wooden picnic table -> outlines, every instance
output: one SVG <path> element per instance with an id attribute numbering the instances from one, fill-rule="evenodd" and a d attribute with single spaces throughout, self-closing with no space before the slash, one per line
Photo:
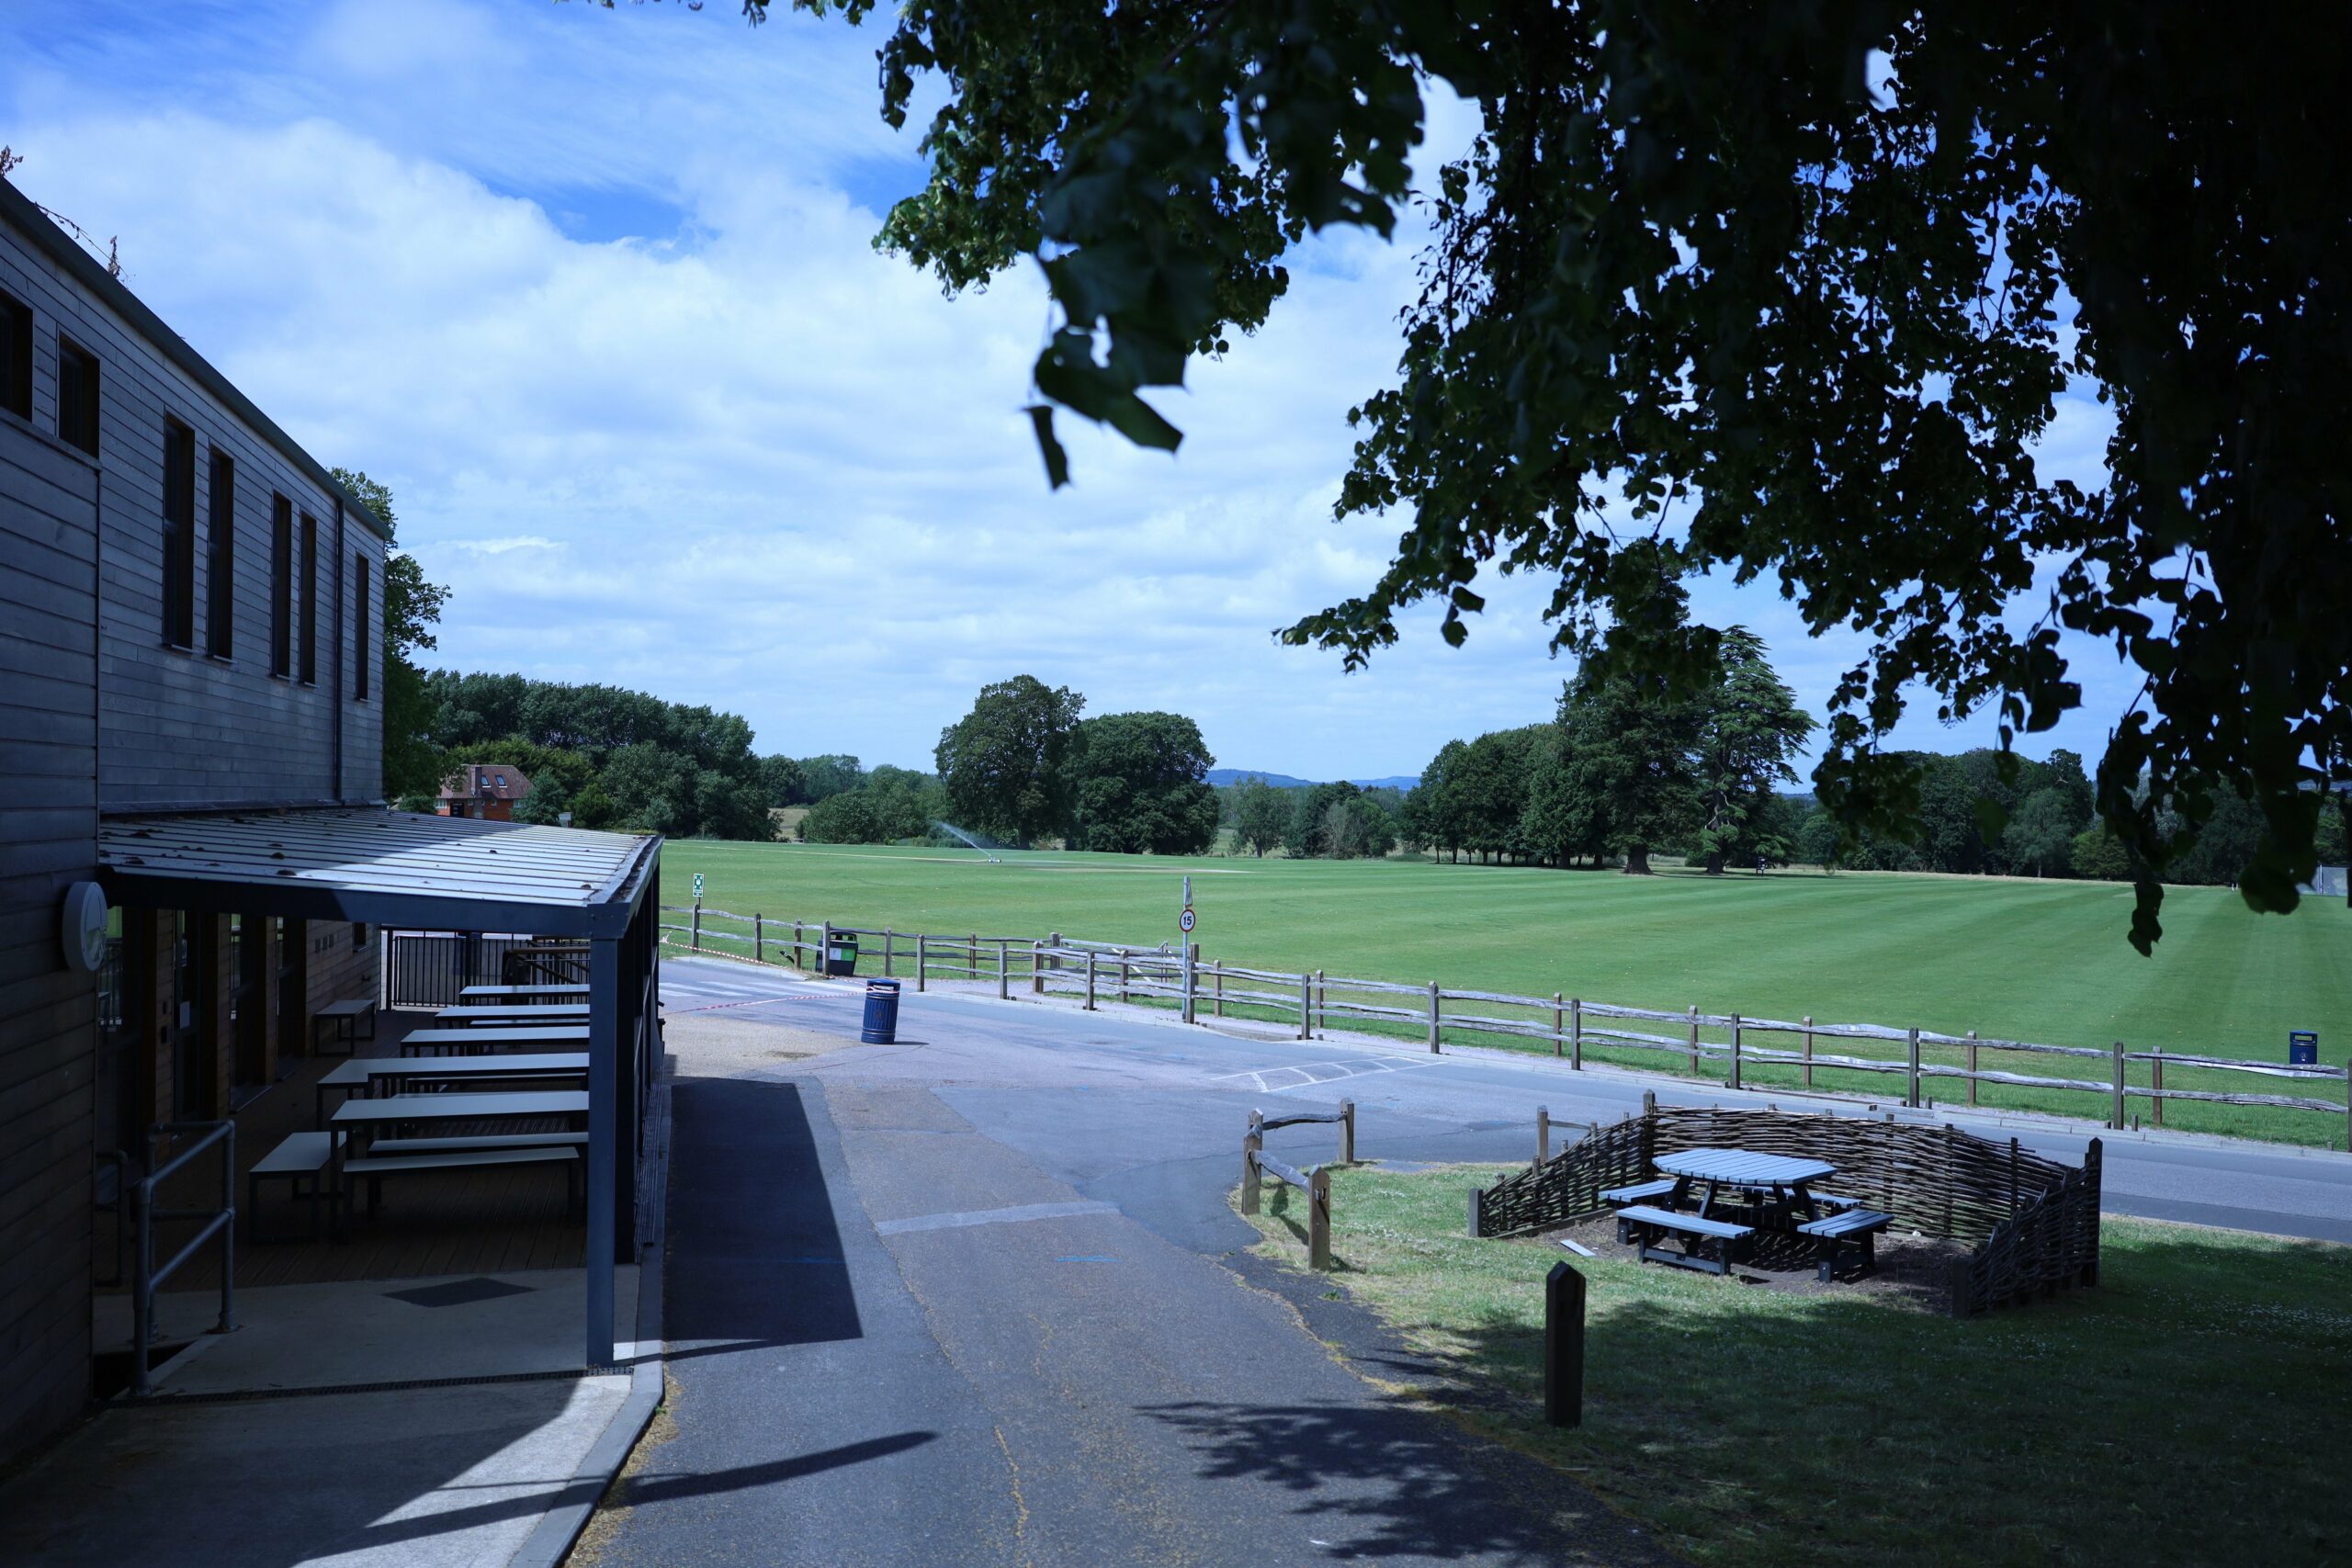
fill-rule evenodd
<path id="1" fill-rule="evenodd" d="M 590 1038 L 590 1025 L 585 1022 L 548 1026 L 465 1025 L 424 1028 L 413 1031 L 401 1041 L 402 1055 L 462 1054 L 487 1052 L 502 1046 L 526 1046 L 542 1048 L 587 1047 Z"/>
<path id="2" fill-rule="evenodd" d="M 587 1003 L 566 1002 L 540 1004 L 463 1004 L 443 1009 L 435 1014 L 435 1027 L 514 1021 L 532 1026 L 586 1021 L 591 1011 Z"/>
<path id="3" fill-rule="evenodd" d="M 590 991 L 586 984 L 537 984 L 534 985 L 475 985 L 462 987 L 458 998 L 460 1004 L 503 1002 L 527 1003 L 542 1001 L 585 998 Z"/>
<path id="4" fill-rule="evenodd" d="M 505 1092 L 411 1094 L 348 1100 L 333 1113 L 334 1125 L 348 1130 L 355 1144 L 370 1137 L 378 1128 L 413 1123 L 548 1117 L 584 1117 L 590 1106 L 586 1091 L 551 1090 Z"/>
<path id="5" fill-rule="evenodd" d="M 403 1085 L 432 1083 L 451 1084 L 512 1079 L 520 1080 L 585 1076 L 588 1070 L 589 1055 L 580 1052 L 426 1058 L 419 1057 L 354 1058 L 322 1076 L 314 1086 L 314 1126 L 325 1127 L 327 1119 L 326 1100 L 329 1090 L 341 1090 L 345 1097 L 374 1094 L 377 1080 L 390 1079 Z"/>

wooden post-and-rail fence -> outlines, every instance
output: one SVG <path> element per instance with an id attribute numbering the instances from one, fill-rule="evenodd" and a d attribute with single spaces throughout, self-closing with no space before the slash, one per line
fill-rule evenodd
<path id="1" fill-rule="evenodd" d="M 791 919 L 736 914 L 697 904 L 663 907 L 662 939 L 672 946 L 822 973 L 824 950 L 834 935 L 859 939 L 858 970 L 895 976 L 910 960 L 918 992 L 934 979 L 993 986 L 999 997 L 1064 998 L 1093 1011 L 1109 1002 L 1171 1009 L 1201 1024 L 1272 1022 L 1309 1040 L 1333 1026 L 1413 1037 L 1433 1053 L 1469 1038 L 1546 1045 L 1573 1070 L 1584 1070 L 1589 1051 L 1694 1077 L 1715 1076 L 1736 1089 L 1779 1084 L 1838 1092 L 1816 1077 L 1823 1071 L 1894 1079 L 1885 1102 L 1927 1109 L 1945 1085 L 1959 1084 L 1969 1106 L 1984 1103 L 1984 1087 L 2094 1096 L 2105 1124 L 2122 1131 L 2141 1100 L 2162 1127 L 2168 1102 L 2189 1101 L 2333 1115 L 2342 1131 L 2329 1141 L 2352 1147 L 2352 1070 L 2162 1050 L 2132 1052 L 2120 1040 L 2099 1046 L 2053 1044 L 1919 1028 L 1708 1013 L 1694 1005 L 1675 1011 L 1607 1004 L 1559 993 L 1533 996 L 1337 976 L 1322 969 L 1281 970 L 1251 966 L 1181 949 L 1094 942 L 1054 932 L 1044 938 L 873 930 Z M 2285 1079 L 2301 1093 L 2257 1092 L 2242 1082 L 2246 1077 Z M 2051 1070 L 2073 1063 L 2083 1077 Z"/>

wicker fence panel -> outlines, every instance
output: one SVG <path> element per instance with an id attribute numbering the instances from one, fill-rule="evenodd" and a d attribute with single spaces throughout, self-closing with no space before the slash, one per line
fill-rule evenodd
<path id="1" fill-rule="evenodd" d="M 1474 1206 L 1479 1236 L 1501 1236 L 1568 1225 L 1609 1211 L 1600 1190 L 1653 1176 L 1657 1154 L 1703 1147 L 1726 1147 L 1817 1159 L 1837 1168 L 1828 1188 L 1891 1214 L 1899 1229 L 1973 1244 L 1974 1251 L 1953 1263 L 1951 1308 L 1959 1316 L 2077 1283 L 2096 1283 L 2099 1244 L 2099 1145 L 2094 1139 L 2081 1170 L 1950 1127 L 1781 1111 L 1684 1107 L 1652 1110 L 1596 1132 L 1544 1164 L 1506 1179 L 1479 1195 Z"/>

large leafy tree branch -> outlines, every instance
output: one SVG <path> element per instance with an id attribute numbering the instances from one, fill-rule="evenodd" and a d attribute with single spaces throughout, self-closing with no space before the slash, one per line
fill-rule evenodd
<path id="1" fill-rule="evenodd" d="M 1144 395 L 1262 321 L 1285 286 L 1281 256 L 1307 231 L 1341 223 L 1390 234 L 1405 203 L 1424 201 L 1431 235 L 1395 384 L 1366 398 L 1339 513 L 1400 516 L 1407 526 L 1376 582 L 1280 634 L 1360 662 L 1396 640 L 1400 612 L 1435 600 L 1448 641 L 1465 637 L 1482 570 L 1547 575 L 1559 644 L 1690 689 L 1711 678 L 1717 639 L 1668 612 L 1679 581 L 1702 570 L 1775 582 L 1817 633 L 1842 626 L 1870 640 L 1835 694 L 1818 791 L 1850 829 L 1901 831 L 1918 813 L 1916 773 L 1877 744 L 1920 690 L 1947 719 L 1993 710 L 2006 745 L 2081 703 L 2058 642 L 2062 626 L 2109 640 L 2144 678 L 2098 769 L 2098 803 L 2139 875 L 2134 945 L 2156 940 L 2162 876 L 2233 795 L 2256 807 L 2266 829 L 2241 887 L 2257 908 L 2289 909 L 2311 864 L 2321 784 L 2352 780 L 2352 735 L 2338 694 L 2352 654 L 2343 427 L 2352 342 L 2346 12 L 2140 0 L 2032 8 L 1971 0 L 1918 12 L 1858 0 L 1800 6 L 1627 0 L 911 1 L 881 51 L 884 114 L 901 122 L 926 76 L 948 89 L 924 136 L 931 183 L 892 213 L 880 240 L 960 288 L 1035 256 L 1061 316 L 1035 366 L 1037 434 L 1055 483 L 1069 474 L 1053 412 L 1065 409 L 1166 448 L 1179 434 Z M 2101 488 L 2044 474 L 2034 455 L 2069 384 L 2094 387 L 2116 413 Z M 1433 78 L 1478 106 L 1481 134 L 1418 194 L 1408 162 Z M 862 17 L 869 0 L 799 0 Z"/>

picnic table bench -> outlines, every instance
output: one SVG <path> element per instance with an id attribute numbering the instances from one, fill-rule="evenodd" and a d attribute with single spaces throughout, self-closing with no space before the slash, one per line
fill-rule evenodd
<path id="1" fill-rule="evenodd" d="M 352 1197 L 361 1181 L 368 1185 L 369 1213 L 380 1213 L 382 1180 L 388 1177 L 425 1171 L 523 1166 L 560 1166 L 566 1172 L 568 1211 L 578 1209 L 580 1199 L 580 1154 L 575 1148 L 522 1146 L 367 1155 L 345 1161 L 343 1192 L 346 1212 L 352 1207 Z"/>
<path id="2" fill-rule="evenodd" d="M 1640 1261 L 1657 1261 L 1724 1275 L 1743 1256 L 1755 1230 L 1751 1226 L 1707 1218 L 1693 1213 L 1635 1204 L 1618 1211 L 1619 1241 L 1638 1243 Z M 1670 1235 L 1682 1238 L 1679 1251 L 1657 1245 Z"/>
<path id="3" fill-rule="evenodd" d="M 373 1140 L 375 1131 L 412 1124 L 585 1116 L 590 1095 L 578 1089 L 526 1092 L 410 1094 L 347 1100 L 334 1112 L 334 1122 L 350 1133 L 356 1147 L 343 1159 L 341 1190 L 346 1214 L 353 1208 L 355 1188 L 367 1182 L 370 1212 L 379 1212 L 384 1178 L 424 1171 L 557 1165 L 565 1168 L 569 1201 L 577 1207 L 582 1134 L 541 1142 L 519 1134 Z"/>
<path id="4" fill-rule="evenodd" d="M 374 1094 L 379 1079 L 407 1086 L 463 1084 L 477 1089 L 502 1082 L 523 1083 L 586 1076 L 590 1066 L 587 1052 L 562 1052 L 450 1057 L 355 1057 L 324 1074 L 314 1085 L 314 1125 L 324 1126 L 327 1120 L 327 1096 L 333 1090 L 346 1096 Z"/>
<path id="5" fill-rule="evenodd" d="M 1851 1205 L 1798 1226 L 1799 1233 L 1823 1242 L 1823 1251 L 1818 1266 L 1817 1280 L 1826 1283 L 1833 1280 L 1838 1264 L 1847 1257 L 1858 1253 L 1861 1260 L 1860 1273 L 1875 1269 L 1874 1236 L 1891 1224 L 1893 1214 Z"/>
<path id="6" fill-rule="evenodd" d="M 1599 1194 L 1602 1201 L 1621 1205 L 1642 1203 L 1650 1199 L 1671 1195 L 1681 1182 L 1678 1178 L 1667 1177 L 1604 1190 Z"/>
<path id="7" fill-rule="evenodd" d="M 415 1123 L 555 1117 L 572 1118 L 585 1116 L 589 1108 L 589 1094 L 580 1090 L 547 1090 L 524 1092 L 407 1094 L 346 1100 L 330 1119 L 335 1126 L 352 1132 L 356 1142 L 369 1138 L 379 1129 Z"/>
<path id="8" fill-rule="evenodd" d="M 315 1238 L 320 1229 L 320 1206 L 322 1200 L 332 1201 L 335 1194 L 331 1179 L 335 1156 L 345 1134 L 334 1132 L 320 1131 L 291 1134 L 248 1169 L 247 1208 L 253 1217 L 253 1241 L 267 1240 L 261 1233 L 259 1190 L 263 1179 L 286 1180 L 290 1200 L 309 1201 L 311 1218 L 311 1234 Z"/>
<path id="9" fill-rule="evenodd" d="M 584 984 L 549 984 L 523 985 L 473 985 L 463 987 L 458 996 L 460 1005 L 501 1002 L 526 1003 L 546 1000 L 583 999 L 589 995 L 589 987 Z"/>
<path id="10" fill-rule="evenodd" d="M 422 1028 L 412 1032 L 401 1042 L 403 1055 L 483 1053 L 503 1046 L 533 1046 L 546 1049 L 589 1046 L 590 1025 L 583 1023 L 538 1026 L 469 1025 Z"/>
<path id="11" fill-rule="evenodd" d="M 365 1018 L 368 1026 L 366 1039 L 372 1041 L 377 1037 L 377 1001 L 371 998 L 333 1000 L 315 1010 L 311 1018 L 311 1045 L 314 1050 L 320 1049 L 319 1026 L 323 1021 L 334 1026 L 331 1041 L 342 1043 L 349 1053 L 356 1054 L 358 1021 Z"/>
<path id="12" fill-rule="evenodd" d="M 434 1027 L 513 1023 L 522 1026 L 545 1026 L 587 1022 L 590 1008 L 586 1002 L 561 1001 L 539 1004 L 521 1003 L 466 1003 L 439 1010 L 435 1016 Z"/>

